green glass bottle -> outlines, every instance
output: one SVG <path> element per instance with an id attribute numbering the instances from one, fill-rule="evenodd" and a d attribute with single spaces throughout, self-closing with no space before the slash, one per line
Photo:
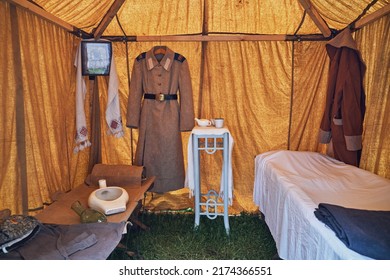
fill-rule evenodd
<path id="1" fill-rule="evenodd" d="M 107 217 L 102 213 L 96 210 L 90 208 L 86 208 L 79 202 L 81 201 L 76 201 L 72 203 L 71 208 L 73 210 L 80 216 L 80 222 L 83 223 L 90 223 L 103 222 L 107 222 Z"/>

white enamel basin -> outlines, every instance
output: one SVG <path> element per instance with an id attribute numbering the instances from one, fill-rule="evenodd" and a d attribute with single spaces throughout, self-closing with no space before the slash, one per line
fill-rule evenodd
<path id="1" fill-rule="evenodd" d="M 114 186 L 108 186 L 110 187 L 101 188 L 96 190 L 91 193 L 88 200 L 88 204 L 90 208 L 100 211 L 107 215 L 118 213 L 126 210 L 126 205 L 129 199 L 128 194 L 126 190 L 120 187 Z"/>

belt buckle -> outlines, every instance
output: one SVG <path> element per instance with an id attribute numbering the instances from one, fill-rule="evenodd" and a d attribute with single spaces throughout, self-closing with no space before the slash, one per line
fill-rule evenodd
<path id="1" fill-rule="evenodd" d="M 161 93 L 157 95 L 157 100 L 161 102 L 165 100 L 165 95 Z"/>

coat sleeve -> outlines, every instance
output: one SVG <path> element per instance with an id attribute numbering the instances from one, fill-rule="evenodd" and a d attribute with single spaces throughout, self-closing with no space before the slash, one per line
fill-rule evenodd
<path id="1" fill-rule="evenodd" d="M 181 66 L 179 80 L 180 104 L 180 131 L 189 131 L 193 129 L 194 125 L 194 114 L 193 95 L 191 79 L 188 62 L 185 59 Z"/>
<path id="2" fill-rule="evenodd" d="M 341 63 L 348 65 L 345 69 L 347 69 L 345 74 L 342 86 L 343 95 L 342 107 L 341 105 L 343 129 L 347 150 L 352 151 L 356 151 L 362 149 L 362 144 L 363 122 L 365 107 L 365 96 L 362 81 L 363 80 L 361 69 L 360 60 L 356 52 L 350 48 L 344 51 Z"/>
<path id="3" fill-rule="evenodd" d="M 141 67 L 140 63 L 135 59 L 133 66 L 131 77 L 130 86 L 130 90 L 128 98 L 127 110 L 126 119 L 126 126 L 130 128 L 137 128 L 139 127 L 141 108 L 141 104 L 143 92 L 143 87 Z"/>
<path id="4" fill-rule="evenodd" d="M 334 62 L 333 57 L 330 60 L 329 71 L 327 85 L 326 98 L 325 107 L 323 115 L 320 126 L 319 137 L 319 143 L 326 144 L 330 143 L 332 137 L 331 130 L 331 123 L 333 119 L 332 112 L 332 107 L 334 99 L 335 93 L 336 82 L 338 67 L 338 63 Z"/>
<path id="5" fill-rule="evenodd" d="M 325 108 L 324 111 L 320 126 L 319 135 L 318 134 L 319 143 L 323 144 L 327 144 L 330 143 L 331 137 L 331 119 L 332 114 L 331 113 L 332 107 L 331 107 L 333 99 L 334 93 L 333 91 L 328 88 L 326 98 Z"/>

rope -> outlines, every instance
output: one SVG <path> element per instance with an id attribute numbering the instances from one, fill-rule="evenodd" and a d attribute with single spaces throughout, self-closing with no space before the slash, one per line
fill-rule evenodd
<path id="1" fill-rule="evenodd" d="M 302 27 L 303 24 L 306 16 L 306 10 L 304 10 L 304 14 L 303 15 L 300 23 L 293 35 L 296 36 L 296 35 L 301 27 Z"/>

